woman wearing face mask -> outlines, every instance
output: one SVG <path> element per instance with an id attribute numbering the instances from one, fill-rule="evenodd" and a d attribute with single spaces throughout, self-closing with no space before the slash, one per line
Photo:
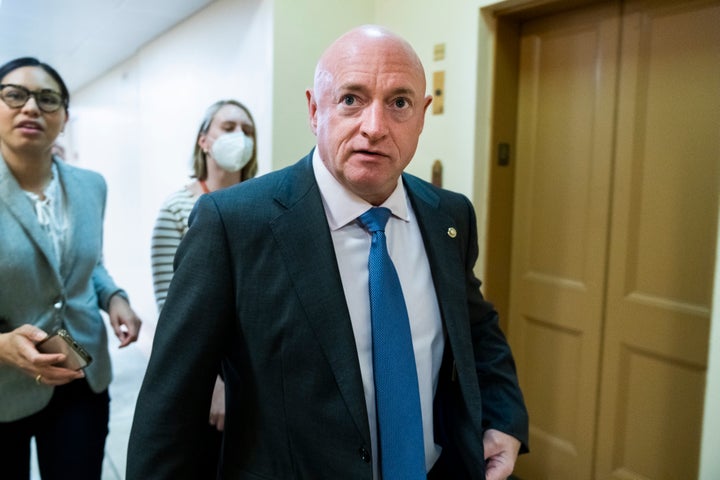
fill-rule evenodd
<path id="1" fill-rule="evenodd" d="M 188 218 L 193 207 L 200 195 L 233 185 L 254 177 L 257 171 L 256 138 L 254 121 L 250 112 L 242 103 L 234 100 L 222 100 L 213 104 L 207 109 L 197 134 L 194 149 L 192 182 L 170 196 L 161 207 L 153 232 L 151 247 L 153 282 L 158 310 L 162 310 L 173 273 L 173 259 L 178 246 L 188 229 Z M 206 458 L 211 462 L 217 462 L 220 449 L 221 433 L 224 427 L 224 384 L 218 375 L 209 415 L 209 434 Z"/>

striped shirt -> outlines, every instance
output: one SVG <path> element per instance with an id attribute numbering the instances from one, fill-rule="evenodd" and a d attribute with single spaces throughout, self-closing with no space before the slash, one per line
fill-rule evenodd
<path id="1" fill-rule="evenodd" d="M 158 311 L 162 310 L 170 283 L 173 276 L 173 262 L 175 254 L 181 240 L 188 230 L 188 218 L 198 198 L 186 187 L 169 196 L 165 201 L 160 209 L 153 231 L 151 242 L 151 260 L 154 290 Z"/>

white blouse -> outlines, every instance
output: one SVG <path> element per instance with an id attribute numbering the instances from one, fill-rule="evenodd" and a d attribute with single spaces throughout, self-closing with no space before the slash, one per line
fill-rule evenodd
<path id="1" fill-rule="evenodd" d="M 49 235 L 58 264 L 62 264 L 62 252 L 65 244 L 68 225 L 68 219 L 63 189 L 58 179 L 57 166 L 53 163 L 51 169 L 52 176 L 50 181 L 43 193 L 43 198 L 38 194 L 28 191 L 24 191 L 27 196 L 34 206 L 38 221 L 43 230 Z"/>

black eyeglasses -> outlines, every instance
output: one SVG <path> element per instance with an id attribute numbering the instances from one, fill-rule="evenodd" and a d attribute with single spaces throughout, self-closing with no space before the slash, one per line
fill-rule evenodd
<path id="1" fill-rule="evenodd" d="M 38 107 L 42 111 L 46 113 L 52 113 L 58 110 L 63 106 L 67 107 L 66 100 L 60 93 L 47 89 L 32 91 L 22 86 L 10 84 L 0 85 L 0 98 L 5 104 L 11 108 L 19 108 L 24 106 L 32 95 Z"/>

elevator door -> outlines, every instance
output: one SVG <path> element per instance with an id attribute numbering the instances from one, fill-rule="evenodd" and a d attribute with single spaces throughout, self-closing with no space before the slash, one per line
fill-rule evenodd
<path id="1" fill-rule="evenodd" d="M 697 476 L 712 288 L 720 166 L 720 1 L 634 1 L 608 3 L 527 21 L 521 28 L 516 167 L 509 332 L 531 418 L 531 454 L 520 459 L 516 473 L 523 479 L 664 479 L 693 478 Z"/>

